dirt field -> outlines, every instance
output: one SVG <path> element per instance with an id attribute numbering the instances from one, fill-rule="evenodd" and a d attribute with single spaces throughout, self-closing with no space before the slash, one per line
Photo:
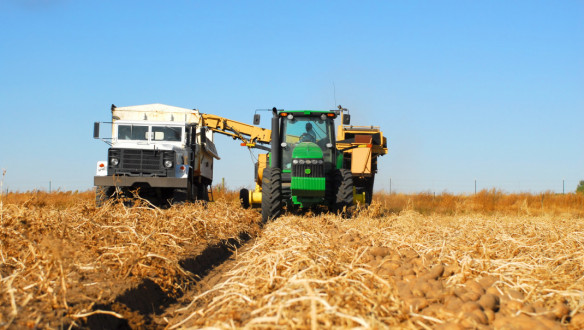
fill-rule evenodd
<path id="1" fill-rule="evenodd" d="M 506 195 L 493 191 L 471 196 L 390 195 L 378 196 L 369 210 L 357 210 L 351 218 L 324 213 L 285 216 L 261 228 L 257 211 L 241 209 L 229 194 L 208 205 L 180 205 L 164 210 L 142 205 L 130 209 L 116 203 L 97 210 L 93 205 L 93 193 L 11 194 L 3 196 L 1 204 L 0 251 L 0 326 L 7 328 L 63 328 L 118 329 L 202 327 L 305 328 L 327 327 L 474 328 L 584 328 L 584 197 L 576 195 Z"/>

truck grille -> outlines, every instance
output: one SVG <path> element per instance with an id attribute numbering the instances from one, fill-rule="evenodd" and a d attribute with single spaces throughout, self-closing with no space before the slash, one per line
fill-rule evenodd
<path id="1" fill-rule="evenodd" d="M 324 177 L 324 164 L 293 164 L 292 167 L 292 176 L 295 177 Z M 306 169 L 310 169 L 310 174 L 306 174 Z"/>
<path id="2" fill-rule="evenodd" d="M 174 166 L 168 169 L 163 166 L 165 160 L 170 160 L 174 163 L 174 151 L 147 150 L 131 149 L 109 149 L 109 160 L 113 157 L 117 158 L 120 163 L 116 166 L 109 165 L 108 169 L 113 172 L 109 175 L 156 176 L 167 176 L 168 171 L 174 171 Z"/>

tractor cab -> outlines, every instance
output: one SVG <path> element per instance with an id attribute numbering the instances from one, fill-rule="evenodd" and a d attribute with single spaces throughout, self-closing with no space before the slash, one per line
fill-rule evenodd
<path id="1" fill-rule="evenodd" d="M 335 111 L 298 110 L 288 111 L 279 110 L 275 116 L 272 131 L 276 139 L 272 138 L 272 148 L 270 158 L 270 167 L 279 169 L 281 173 L 281 187 L 283 200 L 290 206 L 306 207 L 317 204 L 329 204 L 333 198 L 333 183 L 330 178 L 334 171 L 342 165 L 342 154 L 337 151 L 335 141 L 335 126 L 334 121 L 337 116 Z"/>
<path id="2" fill-rule="evenodd" d="M 330 171 L 336 163 L 336 156 L 334 126 L 334 120 L 337 115 L 333 112 L 309 111 L 283 111 L 279 113 L 280 121 L 280 132 L 281 162 L 278 167 L 281 168 L 283 173 L 291 173 L 295 165 L 319 165 L 322 169 L 320 172 L 324 173 Z"/>

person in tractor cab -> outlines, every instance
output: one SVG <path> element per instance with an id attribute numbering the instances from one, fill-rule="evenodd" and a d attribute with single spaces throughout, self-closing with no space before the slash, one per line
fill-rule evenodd
<path id="1" fill-rule="evenodd" d="M 308 122 L 305 127 L 306 129 L 306 133 L 303 133 L 300 138 L 300 142 L 316 142 L 316 134 L 314 130 L 313 131 L 312 123 Z"/>

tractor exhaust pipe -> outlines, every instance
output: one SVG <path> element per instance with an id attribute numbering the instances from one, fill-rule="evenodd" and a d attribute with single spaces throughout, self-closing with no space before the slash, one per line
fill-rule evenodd
<path id="1" fill-rule="evenodd" d="M 281 146 L 279 130 L 279 120 L 276 107 L 272 108 L 273 115 L 271 125 L 271 168 L 279 168 L 281 161 Z"/>

